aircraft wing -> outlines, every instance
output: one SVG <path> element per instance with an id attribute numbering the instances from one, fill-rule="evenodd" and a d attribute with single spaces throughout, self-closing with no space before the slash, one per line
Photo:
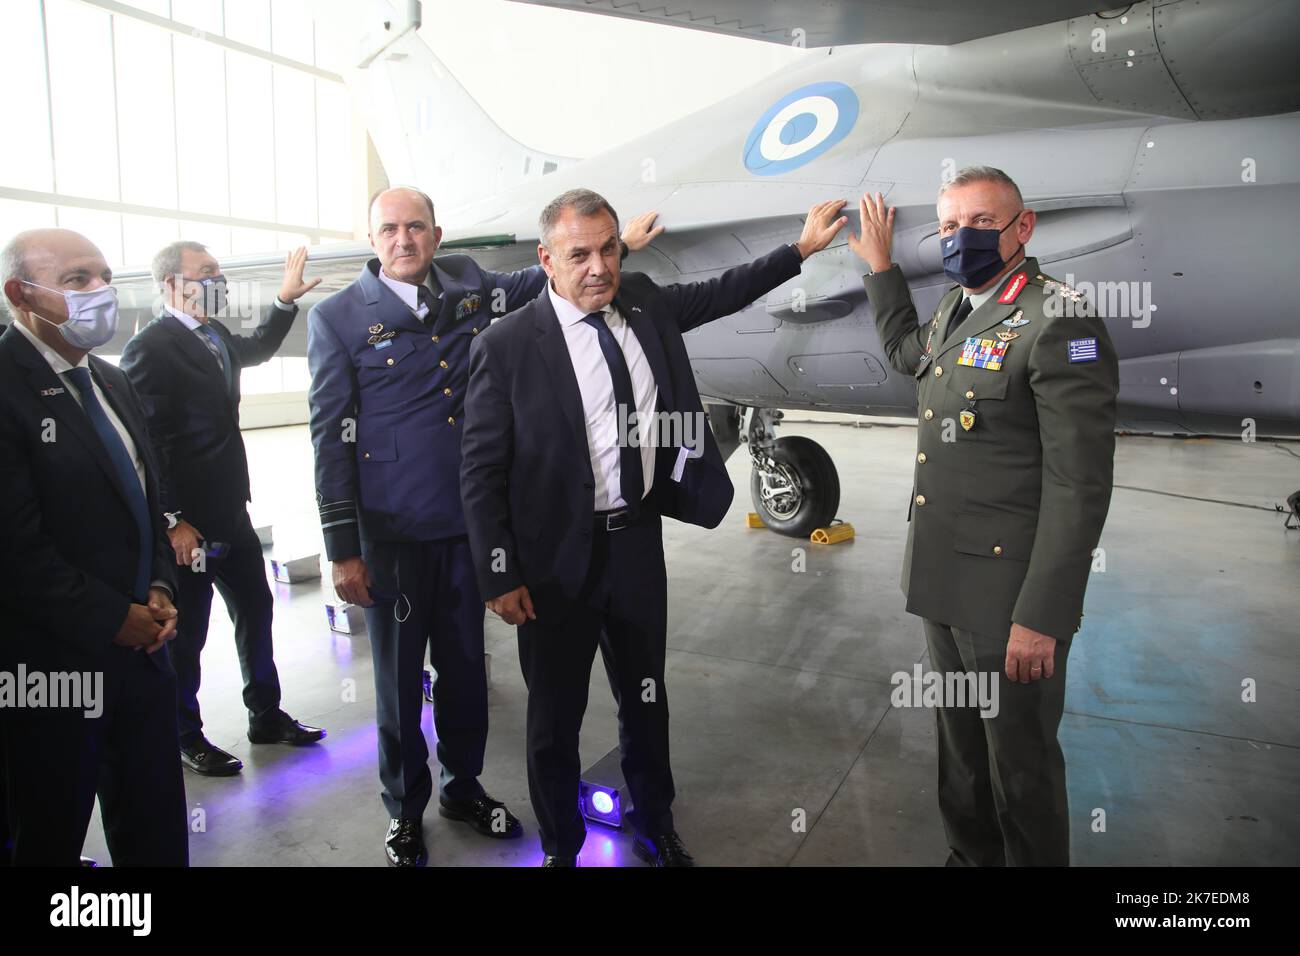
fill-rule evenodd
<path id="1" fill-rule="evenodd" d="M 841 46 L 870 43 L 910 43 L 948 45 L 1097 12 L 1098 0 L 1007 0 L 997 3 L 971 3 L 967 0 L 511 0 L 516 2 L 663 24 L 783 44 L 810 47 Z"/>

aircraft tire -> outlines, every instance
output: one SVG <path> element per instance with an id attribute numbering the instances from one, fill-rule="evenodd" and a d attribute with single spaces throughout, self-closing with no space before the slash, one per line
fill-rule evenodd
<path id="1" fill-rule="evenodd" d="M 762 480 L 757 469 L 751 470 L 751 501 L 766 526 L 783 535 L 806 538 L 817 528 L 829 525 L 838 511 L 840 492 L 837 470 L 831 458 L 824 448 L 811 439 L 801 436 L 789 436 L 775 440 L 771 454 L 779 465 L 783 465 L 798 477 L 802 492 L 795 509 L 777 514 L 762 501 Z"/>

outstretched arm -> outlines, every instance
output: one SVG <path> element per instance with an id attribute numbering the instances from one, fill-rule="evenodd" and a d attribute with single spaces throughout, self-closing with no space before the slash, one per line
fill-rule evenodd
<path id="1" fill-rule="evenodd" d="M 300 247 L 286 256 L 282 283 L 275 303 L 264 320 L 248 335 L 231 334 L 230 347 L 237 357 L 241 368 L 263 363 L 272 358 L 281 346 L 298 312 L 296 301 L 319 284 L 321 278 L 304 281 L 304 271 L 308 248 Z"/>
<path id="2" fill-rule="evenodd" d="M 800 273 L 802 261 L 826 247 L 848 220 L 838 214 L 845 200 L 830 200 L 811 207 L 800 237 L 794 244 L 783 246 L 752 262 L 737 266 L 712 279 L 700 282 L 668 285 L 663 288 L 682 332 L 741 310 L 763 295 Z"/>
<path id="3" fill-rule="evenodd" d="M 924 339 L 910 291 L 901 270 L 891 260 L 895 207 L 885 207 L 882 193 L 877 192 L 875 196 L 865 195 L 860 199 L 861 234 L 850 234 L 849 247 L 869 266 L 871 273 L 863 277 L 864 286 L 873 311 L 881 342 L 893 367 L 903 373 L 914 374 L 924 353 Z"/>

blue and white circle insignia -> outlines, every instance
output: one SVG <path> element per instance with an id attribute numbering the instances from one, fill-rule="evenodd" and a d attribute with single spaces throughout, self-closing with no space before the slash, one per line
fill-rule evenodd
<path id="1" fill-rule="evenodd" d="M 859 114 L 859 101 L 853 90 L 843 83 L 829 81 L 808 85 L 787 94 L 770 107 L 755 124 L 745 142 L 743 160 L 746 167 L 752 173 L 765 176 L 778 175 L 800 167 L 823 154 L 850 132 Z"/>

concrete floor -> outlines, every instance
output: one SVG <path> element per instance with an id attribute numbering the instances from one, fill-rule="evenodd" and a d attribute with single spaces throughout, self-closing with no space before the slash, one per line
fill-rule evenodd
<path id="1" fill-rule="evenodd" d="M 815 546 L 747 527 L 749 465 L 742 453 L 730 459 L 738 500 L 715 532 L 665 522 L 670 598 L 668 672 L 678 832 L 705 865 L 937 865 L 947 853 L 936 805 L 933 713 L 890 707 L 890 675 L 926 660 L 920 625 L 904 611 L 898 584 L 915 438 L 913 427 L 784 424 L 781 434 L 806 434 L 823 444 L 837 461 L 843 490 L 841 513 L 859 532 L 849 544 Z M 1116 489 L 1105 534 L 1106 570 L 1091 577 L 1085 628 L 1073 642 L 1061 739 L 1067 758 L 1074 862 L 1079 865 L 1300 864 L 1300 653 L 1300 532 L 1283 532 L 1283 516 L 1266 510 L 1300 487 L 1300 459 L 1267 443 L 1123 437 L 1118 446 Z M 387 818 L 378 795 L 370 653 L 367 639 L 330 632 L 323 610 L 324 579 L 291 586 L 275 584 L 277 654 L 286 710 L 331 734 L 320 746 L 298 750 L 248 744 L 229 620 L 216 600 L 204 667 L 202 701 L 210 739 L 245 760 L 244 774 L 227 780 L 185 775 L 195 828 L 189 844 L 195 865 L 380 865 Z M 524 694 L 512 629 L 489 615 L 486 646 L 493 656 L 490 735 L 483 783 L 524 820 L 524 840 L 499 845 L 429 811 L 425 823 L 432 865 L 535 865 L 541 857 L 524 774 Z M 248 432 L 257 523 L 274 522 L 278 549 L 318 551 L 309 436 L 304 426 Z M 603 669 L 596 665 L 581 743 L 585 767 L 617 746 L 615 716 Z M 583 865 L 637 865 L 626 836 L 593 829 L 583 851 Z M 108 860 L 97 817 L 85 852 Z M 1257 683 L 1257 703 L 1242 703 L 1242 681 Z M 794 548 L 806 548 L 806 571 L 792 571 Z M 1092 832 L 1097 809 L 1105 811 L 1106 832 Z"/>

